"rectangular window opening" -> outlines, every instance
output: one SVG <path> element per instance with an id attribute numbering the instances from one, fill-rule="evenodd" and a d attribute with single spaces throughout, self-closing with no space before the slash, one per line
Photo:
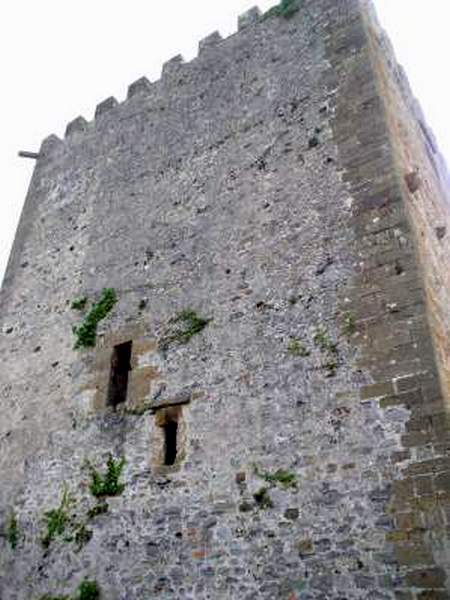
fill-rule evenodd
<path id="1" fill-rule="evenodd" d="M 164 426 L 164 464 L 168 466 L 174 465 L 177 455 L 177 438 L 178 424 L 176 421 L 170 420 Z"/>
<path id="2" fill-rule="evenodd" d="M 107 405 L 111 406 L 115 409 L 119 404 L 126 402 L 127 396 L 128 380 L 128 376 L 131 366 L 132 341 L 129 341 L 115 346 L 112 353 L 109 385 L 108 392 Z"/>

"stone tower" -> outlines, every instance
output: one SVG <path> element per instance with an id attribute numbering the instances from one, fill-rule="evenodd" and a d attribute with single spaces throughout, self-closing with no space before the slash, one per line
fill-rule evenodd
<path id="1" fill-rule="evenodd" d="M 448 411 L 450 399 L 450 211 L 447 172 L 433 138 L 368 0 L 286 0 L 264 16 L 255 7 L 239 18 L 238 32 L 224 40 L 215 32 L 200 43 L 198 57 L 186 64 L 180 56 L 165 63 L 160 81 L 137 80 L 121 104 L 111 97 L 98 105 L 93 123 L 79 117 L 69 124 L 63 142 L 52 135 L 42 143 L 1 294 L 0 549 L 0 595 L 3 600 L 63 598 L 118 600 L 177 599 L 449 599 L 450 472 Z"/>

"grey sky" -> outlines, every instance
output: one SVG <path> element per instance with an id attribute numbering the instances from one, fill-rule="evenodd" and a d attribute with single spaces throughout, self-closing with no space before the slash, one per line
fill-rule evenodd
<path id="1" fill-rule="evenodd" d="M 235 31 L 237 16 L 256 3 L 249 0 L 228 0 L 224 2 L 200 0 L 161 2 L 150 2 L 146 0 L 41 0 L 35 3 L 28 0 L 10 0 L 1 7 L 0 50 L 3 87 L 0 115 L 0 162 L 3 184 L 2 201 L 0 205 L 0 281 L 3 274 L 32 171 L 34 161 L 16 158 L 18 149 L 37 151 L 43 138 L 52 133 L 63 136 L 66 123 L 80 114 L 91 120 L 96 104 L 112 94 L 120 101 L 124 99 L 128 84 L 145 74 L 151 81 L 159 78 L 162 63 L 181 52 L 187 61 L 196 55 L 198 41 L 218 28 L 223 37 Z M 393 41 L 399 60 L 405 67 L 413 88 L 437 137 L 441 149 L 450 161 L 450 120 L 447 115 L 450 104 L 450 89 L 444 59 L 450 55 L 450 37 L 448 33 L 450 18 L 450 1 L 443 0 L 375 0 L 380 19 Z M 261 0 L 258 4 L 263 11 L 277 2 L 269 0 Z"/>

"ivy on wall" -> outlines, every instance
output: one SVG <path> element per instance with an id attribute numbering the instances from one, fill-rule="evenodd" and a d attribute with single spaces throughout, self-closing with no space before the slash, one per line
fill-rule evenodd
<path id="1" fill-rule="evenodd" d="M 76 337 L 76 341 L 74 347 L 76 349 L 88 347 L 95 347 L 96 343 L 97 328 L 100 321 L 106 317 L 113 308 L 117 301 L 117 296 L 116 291 L 112 288 L 104 288 L 99 302 L 93 304 L 81 325 L 72 329 Z"/>

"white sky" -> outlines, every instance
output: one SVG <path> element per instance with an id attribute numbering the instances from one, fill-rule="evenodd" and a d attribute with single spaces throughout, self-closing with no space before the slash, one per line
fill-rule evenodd
<path id="1" fill-rule="evenodd" d="M 124 99 L 128 84 L 145 74 L 151 80 L 159 79 L 162 63 L 181 52 L 187 61 L 196 55 L 198 41 L 218 28 L 224 38 L 236 30 L 237 15 L 254 5 L 257 0 L 182 0 L 160 1 L 138 0 L 5 0 L 0 7 L 0 70 L 4 88 L 0 100 L 0 168 L 3 192 L 0 204 L 0 281 L 3 275 L 21 209 L 35 161 L 16 157 L 18 150 L 38 151 L 42 139 L 53 132 L 63 137 L 66 124 L 80 114 L 92 120 L 96 104 L 112 94 L 120 101 Z M 450 87 L 447 61 L 450 56 L 450 0 L 374 0 L 382 23 L 393 41 L 399 62 L 405 67 L 414 90 L 436 135 L 441 149 L 450 164 Z M 262 11 L 275 4 L 277 0 L 260 0 L 258 4 Z"/>

